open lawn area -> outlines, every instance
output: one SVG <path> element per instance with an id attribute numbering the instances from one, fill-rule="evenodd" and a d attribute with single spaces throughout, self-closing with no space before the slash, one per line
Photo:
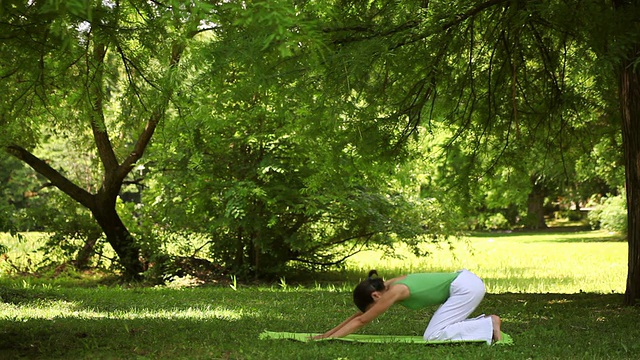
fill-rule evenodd
<path id="1" fill-rule="evenodd" d="M 399 249 L 402 260 L 377 252 L 366 252 L 353 257 L 343 272 L 322 274 L 305 281 L 283 279 L 273 284 L 254 285 L 230 284 L 205 285 L 197 288 L 100 286 L 95 283 L 5 276 L 0 282 L 0 358 L 16 359 L 330 359 L 640 359 L 640 308 L 621 307 L 626 271 L 626 243 L 604 232 L 484 234 L 453 242 L 453 250 L 430 247 L 431 256 L 418 258 Z M 465 267 L 486 279 L 488 293 L 477 313 L 498 313 L 503 319 L 503 330 L 513 336 L 515 344 L 510 346 L 490 346 L 479 344 L 430 346 L 418 344 L 361 344 L 332 341 L 303 343 L 286 340 L 258 340 L 262 330 L 306 332 L 323 332 L 356 311 L 351 299 L 351 289 L 370 268 L 376 268 L 385 277 L 411 271 L 447 271 Z M 365 334 L 421 335 L 433 310 L 412 311 L 397 306 L 359 332 Z"/>

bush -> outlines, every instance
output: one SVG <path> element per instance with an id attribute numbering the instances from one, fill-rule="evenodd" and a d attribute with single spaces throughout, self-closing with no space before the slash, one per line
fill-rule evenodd
<path id="1" fill-rule="evenodd" d="M 501 213 L 497 213 L 488 216 L 488 217 L 482 220 L 482 225 L 485 230 L 508 230 L 511 226 L 507 218 Z"/>
<path id="2" fill-rule="evenodd" d="M 588 217 L 590 225 L 594 229 L 601 229 L 626 234 L 627 230 L 627 219 L 626 196 L 623 192 L 622 194 L 605 198 L 590 211 Z"/>

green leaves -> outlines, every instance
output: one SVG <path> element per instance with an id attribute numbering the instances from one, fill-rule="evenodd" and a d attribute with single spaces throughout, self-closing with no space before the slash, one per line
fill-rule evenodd
<path id="1" fill-rule="evenodd" d="M 96 8 L 100 9 L 100 5 L 96 6 L 95 1 L 89 0 L 71 0 L 67 1 L 63 0 L 45 0 L 47 1 L 33 2 L 31 6 L 38 6 L 38 12 L 43 15 L 48 16 L 54 16 L 58 17 L 62 15 L 67 15 L 84 20 L 91 21 Z"/>
<path id="2" fill-rule="evenodd" d="M 224 198 L 226 203 L 226 207 L 224 215 L 228 218 L 235 220 L 242 220 L 254 210 L 251 205 L 257 202 L 262 202 L 266 201 L 266 192 L 251 181 L 242 181 L 234 184 L 232 188 L 226 191 Z"/>
<path id="3" fill-rule="evenodd" d="M 611 43 L 589 35 L 579 14 L 593 15 L 600 5 L 559 2 L 465 1 L 353 2 L 228 1 L 216 4 L 202 1 L 118 2 L 48 0 L 5 5 L 0 30 L 7 33 L 6 54 L 0 62 L 3 80 L 0 84 L 0 145 L 36 146 L 41 140 L 39 131 L 69 138 L 69 142 L 102 160 L 90 163 L 106 179 L 114 179 L 106 170 L 125 161 L 127 172 L 145 152 L 145 208 L 151 232 L 164 227 L 207 234 L 211 240 L 211 254 L 218 262 L 253 273 L 273 272 L 295 260 L 315 264 L 338 263 L 346 250 L 400 239 L 414 245 L 426 238 L 440 240 L 466 224 L 465 216 L 523 206 L 532 187 L 530 179 L 538 174 L 550 190 L 561 189 L 563 175 L 590 171 L 589 160 L 572 147 L 577 143 L 601 143 L 594 156 L 614 150 L 599 139 L 611 121 L 598 120 L 610 112 L 608 73 L 591 69 L 601 50 Z M 598 174 L 609 179 L 617 178 L 608 159 Z M 626 44 L 629 38 L 614 25 L 605 29 Z M 89 187 L 95 191 L 100 183 L 96 179 Z M 577 171 L 566 164 L 579 164 Z"/>

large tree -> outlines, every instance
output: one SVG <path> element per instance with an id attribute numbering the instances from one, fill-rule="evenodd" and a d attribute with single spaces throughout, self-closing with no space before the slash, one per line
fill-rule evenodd
<path id="1" fill-rule="evenodd" d="M 59 1 L 36 0 L 32 1 L 3 1 L 0 10 L 3 55 L 0 61 L 1 80 L 0 123 L 2 127 L 0 146 L 47 178 L 49 182 L 89 210 L 106 235 L 107 240 L 117 254 L 127 277 L 137 277 L 143 269 L 138 246 L 116 210 L 116 200 L 125 180 L 144 153 L 157 127 L 170 108 L 172 96 L 182 81 L 179 63 L 190 39 L 200 31 L 202 8 L 181 2 Z M 102 184 L 94 190 L 81 187 L 62 169 L 35 155 L 32 150 L 38 145 L 42 130 L 69 139 L 69 143 L 97 155 L 102 171 Z"/>
<path id="2" fill-rule="evenodd" d="M 605 128 L 622 133 L 625 162 L 629 218 L 629 269 L 625 302 L 632 305 L 640 296 L 640 178 L 639 105 L 640 88 L 638 69 L 638 1 L 595 1 L 461 0 L 457 1 L 409 1 L 399 5 L 386 1 L 338 1 L 328 25 L 323 28 L 334 50 L 345 55 L 333 64 L 337 74 L 359 91 L 368 104 L 387 104 L 378 121 L 398 121 L 410 133 L 420 124 L 426 125 L 440 120 L 455 130 L 450 143 L 468 139 L 480 153 L 488 147 L 507 149 L 517 142 L 525 150 L 530 142 L 538 142 L 549 151 L 562 153 L 580 147 L 585 138 L 597 140 L 593 132 Z"/>
<path id="3" fill-rule="evenodd" d="M 622 42 L 614 48 L 622 52 L 614 69 L 618 76 L 619 82 L 619 95 L 626 176 L 626 185 L 628 217 L 628 228 L 629 258 L 627 284 L 624 303 L 633 304 L 640 298 L 640 71 L 637 65 L 640 58 L 640 28 L 637 20 L 640 15 L 640 2 L 632 1 L 614 0 L 614 14 L 611 20 L 620 26 L 614 40 Z"/>
<path id="4" fill-rule="evenodd" d="M 144 267 L 139 259 L 140 246 L 116 210 L 117 197 L 137 161 L 142 157 L 163 119 L 163 139 L 151 172 L 175 165 L 186 172 L 158 178 L 165 185 L 158 197 L 175 217 L 160 220 L 164 225 L 187 224 L 186 229 L 211 233 L 223 264 L 255 271 L 279 266 L 292 259 L 316 263 L 334 263 L 339 256 L 323 249 L 341 245 L 371 243 L 372 236 L 388 243 L 392 240 L 379 234 L 403 231 L 405 236 L 425 232 L 418 215 L 403 221 L 403 197 L 386 193 L 385 177 L 395 166 L 386 160 L 401 159 L 401 140 L 408 132 L 391 119 L 383 120 L 377 116 L 386 106 L 367 107 L 358 95 L 363 84 L 346 88 L 331 66 L 320 66 L 326 46 L 323 33 L 314 16 L 330 8 L 318 4 L 294 5 L 287 1 L 267 1 L 248 4 L 238 1 L 217 3 L 174 1 L 127 2 L 44 1 L 3 3 L 4 42 L 10 55 L 3 58 L 2 106 L 0 114 L 7 131 L 0 136 L 0 146 L 47 178 L 50 183 L 87 208 L 101 227 L 129 277 L 137 276 Z M 40 130 L 69 138 L 69 144 L 94 153 L 101 169 L 102 182 L 97 189 L 85 189 L 64 169 L 36 156 Z M 206 218 L 202 223 L 184 217 L 184 213 Z M 176 209 L 176 198 L 188 200 Z M 349 179 L 357 171 L 362 179 Z M 439 233 L 437 225 L 430 232 Z M 211 197 L 196 198 L 203 193 Z"/>
<path id="5" fill-rule="evenodd" d="M 479 153 L 486 146 L 496 149 L 538 141 L 551 151 L 573 148 L 594 128 L 615 127 L 623 136 L 629 218 L 629 272 L 625 302 L 632 305 L 640 296 L 640 156 L 638 46 L 637 1 L 556 1 L 508 0 L 408 1 L 404 2 L 339 0 L 330 3 L 277 1 L 248 3 L 228 1 L 206 6 L 209 2 L 161 1 L 138 2 L 34 0 L 2 2 L 1 25 L 4 56 L 1 60 L 0 145 L 49 179 L 51 183 L 91 210 L 130 276 L 142 270 L 135 243 L 115 210 L 115 200 L 124 180 L 144 152 L 159 122 L 168 115 L 175 94 L 188 93 L 192 78 L 179 69 L 180 58 L 189 56 L 190 41 L 203 25 L 220 30 L 259 49 L 276 48 L 268 60 L 269 64 L 284 63 L 307 56 L 314 58 L 304 75 L 315 74 L 325 93 L 346 104 L 336 118 L 366 140 L 358 144 L 364 155 L 367 145 L 381 159 L 392 160 L 401 154 L 407 139 L 420 127 L 438 121 L 454 130 L 450 143 L 463 139 L 472 142 Z M 76 144 L 96 152 L 103 170 L 103 185 L 93 193 L 79 187 L 59 170 L 32 154 L 43 126 L 79 139 Z M 298 26 L 300 19 L 314 19 L 320 26 Z M 228 76 L 247 73 L 230 65 Z M 322 97 L 312 96 L 304 101 L 317 101 Z M 180 114 L 188 109 L 174 106 Z"/>
<path id="6" fill-rule="evenodd" d="M 447 231 L 435 223 L 443 218 L 424 214 L 434 208 L 415 201 L 401 192 L 405 189 L 388 184 L 397 164 L 405 158 L 391 139 L 401 133 L 395 122 L 377 123 L 377 117 L 384 104 L 368 107 L 354 90 L 333 79 L 335 70 L 322 62 L 335 55 L 321 47 L 323 38 L 313 16 L 322 8 L 310 6 L 293 9 L 288 1 L 271 1 L 251 4 L 217 26 L 227 29 L 213 40 L 201 44 L 201 50 L 192 56 L 203 57 L 201 72 L 188 91 L 180 95 L 180 103 L 191 103 L 190 112 L 184 111 L 185 121 L 160 128 L 158 150 L 153 156 L 167 169 L 155 168 L 153 176 L 161 186 L 147 190 L 145 196 L 161 200 L 144 209 L 163 214 L 172 228 L 207 234 L 210 240 L 211 257 L 231 270 L 260 275 L 277 273 L 292 263 L 316 266 L 337 264 L 365 246 L 391 245 L 398 239 L 415 244 L 426 229 L 436 238 Z"/>

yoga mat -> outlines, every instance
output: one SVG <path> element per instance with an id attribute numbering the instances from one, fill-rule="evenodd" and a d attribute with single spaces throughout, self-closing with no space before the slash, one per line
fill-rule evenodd
<path id="1" fill-rule="evenodd" d="M 399 343 L 422 344 L 430 344 L 475 343 L 487 343 L 483 340 L 438 340 L 426 341 L 420 336 L 381 335 L 373 335 L 351 334 L 344 337 L 336 338 L 328 338 L 317 340 L 312 340 L 311 337 L 319 334 L 317 333 L 305 333 L 264 331 L 259 336 L 260 339 L 289 339 L 303 342 L 335 340 L 356 342 L 373 343 Z M 493 344 L 495 345 L 508 344 L 513 344 L 513 339 L 508 335 L 502 332 L 502 340 Z"/>

